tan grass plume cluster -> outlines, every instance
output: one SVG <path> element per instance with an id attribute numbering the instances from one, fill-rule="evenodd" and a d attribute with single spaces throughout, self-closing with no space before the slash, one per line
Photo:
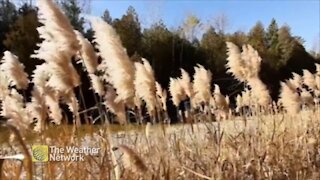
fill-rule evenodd
<path id="1" fill-rule="evenodd" d="M 265 84 L 260 80 L 259 75 L 260 69 L 261 59 L 258 53 L 252 46 L 248 45 L 244 45 L 242 48 L 242 53 L 237 46 L 230 42 L 226 42 L 228 51 L 227 54 L 228 55 L 227 62 L 227 68 L 228 68 L 227 72 L 233 74 L 235 78 L 242 82 L 247 83 L 250 87 L 252 91 L 252 96 L 255 100 L 259 106 L 267 107 L 271 102 L 271 98 L 269 94 L 268 90 Z"/>
<path id="2" fill-rule="evenodd" d="M 100 51 L 100 55 L 103 59 L 101 63 L 98 67 L 98 69 L 104 71 L 107 75 L 105 79 L 108 82 L 115 88 L 117 96 L 114 100 L 118 103 L 122 100 L 126 105 L 131 106 L 133 105 L 133 99 L 135 94 L 134 87 L 134 75 L 135 71 L 133 63 L 130 60 L 128 56 L 124 47 L 123 47 L 119 37 L 113 27 L 101 19 L 99 18 L 92 18 L 91 22 L 95 35 L 94 33 L 95 40 L 93 41 L 97 43 L 97 47 Z"/>
<path id="3" fill-rule="evenodd" d="M 196 107 L 200 105 L 202 103 L 208 104 L 210 100 L 211 94 L 211 89 L 212 73 L 208 70 L 207 70 L 201 65 L 196 65 L 198 66 L 194 67 L 195 71 L 193 78 L 193 84 L 192 84 L 194 96 L 193 95 L 192 102 L 193 106 Z"/>
<path id="4" fill-rule="evenodd" d="M 157 104 L 156 97 L 156 82 L 154 77 L 154 73 L 152 68 L 148 61 L 146 59 L 142 58 L 142 63 L 138 62 L 134 63 L 136 69 L 135 74 L 135 81 L 134 79 L 135 91 L 137 97 L 141 99 L 146 103 L 146 105 L 149 115 L 154 116 L 155 114 Z"/>

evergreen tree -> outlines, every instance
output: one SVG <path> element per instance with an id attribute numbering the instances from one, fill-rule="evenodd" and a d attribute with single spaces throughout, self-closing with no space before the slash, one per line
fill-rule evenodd
<path id="1" fill-rule="evenodd" d="M 278 25 L 275 19 L 273 18 L 271 21 L 271 22 L 267 29 L 266 36 L 266 40 L 267 56 L 266 60 L 269 65 L 272 69 L 278 70 L 281 66 L 280 59 L 281 53 L 279 47 L 279 40 L 278 32 L 279 30 Z"/>
<path id="2" fill-rule="evenodd" d="M 226 57 L 226 42 L 225 44 L 226 39 L 224 35 L 222 32 L 218 33 L 216 31 L 213 27 L 210 27 L 207 32 L 204 33 L 201 42 L 201 46 L 203 49 L 206 55 L 206 61 L 208 66 L 211 71 L 217 73 L 217 74 L 222 73 L 225 71 Z"/>
<path id="3" fill-rule="evenodd" d="M 289 26 L 283 26 L 279 29 L 278 34 L 278 44 L 277 48 L 279 48 L 280 54 L 280 61 L 281 65 L 286 65 L 287 61 L 289 60 L 292 55 L 294 48 L 295 45 L 294 38 L 292 38 Z"/>
<path id="4" fill-rule="evenodd" d="M 240 31 L 236 31 L 236 32 L 232 34 L 228 34 L 227 36 L 227 40 L 233 43 L 239 47 L 241 47 L 245 44 L 247 44 L 248 40 L 248 38 L 246 34 L 244 32 Z"/>
<path id="5" fill-rule="evenodd" d="M 5 45 L 4 47 L 3 41 L 5 38 L 5 34 L 9 31 L 10 27 L 10 23 L 11 25 L 15 20 L 17 16 L 17 11 L 15 5 L 9 0 L 0 0 L 0 41 L 1 39 L 0 46 L 0 50 L 1 54 L 5 49 Z"/>
<path id="6" fill-rule="evenodd" d="M 174 41 L 174 37 L 173 33 L 169 31 L 165 25 L 161 22 L 152 25 L 149 29 L 145 29 L 143 33 L 143 41 L 142 39 L 143 47 L 143 51 L 142 56 L 148 59 L 153 67 L 155 72 L 156 79 L 163 85 L 167 85 L 169 80 L 169 76 L 171 75 L 174 68 L 175 61 L 174 54 L 174 46 L 175 42 Z"/>
<path id="7" fill-rule="evenodd" d="M 263 25 L 261 22 L 257 22 L 255 26 L 251 29 L 248 35 L 248 43 L 252 46 L 258 51 L 260 56 L 263 57 L 264 57 L 266 50 L 266 38 L 265 40 L 266 34 Z"/>
<path id="8" fill-rule="evenodd" d="M 78 2 L 78 0 L 62 0 L 60 3 L 62 9 L 68 18 L 71 24 L 73 25 L 74 29 L 79 31 L 80 32 L 84 33 L 84 27 L 85 21 L 83 17 L 81 17 L 82 9 L 79 5 Z"/>
<path id="9" fill-rule="evenodd" d="M 40 63 L 40 61 L 36 60 L 30 58 L 30 55 L 34 53 L 34 51 L 37 47 L 36 43 L 41 42 L 36 28 L 40 25 L 37 18 L 37 10 L 33 7 L 28 4 L 24 4 L 19 10 L 19 14 L 18 18 L 12 25 L 9 32 L 6 35 L 4 42 L 5 47 L 19 57 L 19 60 L 25 65 L 27 74 L 31 74 L 31 73 L 35 67 L 35 65 Z"/>
<path id="10" fill-rule="evenodd" d="M 270 49 L 275 49 L 278 43 L 278 29 L 279 31 L 278 25 L 275 19 L 273 18 L 271 21 L 270 25 L 268 26 L 266 34 L 267 48 Z"/>
<path id="11" fill-rule="evenodd" d="M 124 15 L 123 15 L 121 19 L 116 19 L 113 21 L 113 25 L 120 37 L 123 45 L 126 49 L 129 56 L 131 56 L 136 52 L 140 53 L 141 49 L 141 44 L 142 36 L 140 24 L 137 13 L 136 13 L 135 9 L 131 6 L 130 6 L 127 11 L 128 12 Z"/>

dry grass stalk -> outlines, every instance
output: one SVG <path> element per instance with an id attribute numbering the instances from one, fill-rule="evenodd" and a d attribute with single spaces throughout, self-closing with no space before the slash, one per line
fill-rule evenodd
<path id="1" fill-rule="evenodd" d="M 141 158 L 130 148 L 124 145 L 119 145 L 121 146 L 115 147 L 114 146 L 113 150 L 120 150 L 123 154 L 122 159 L 123 165 L 124 163 L 125 168 L 131 171 L 136 174 L 142 175 L 146 173 L 147 173 L 148 169 Z"/>

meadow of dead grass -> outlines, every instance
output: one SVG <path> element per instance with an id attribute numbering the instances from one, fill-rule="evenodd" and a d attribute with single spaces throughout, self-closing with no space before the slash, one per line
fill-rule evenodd
<path id="1" fill-rule="evenodd" d="M 228 48 L 227 71 L 244 84 L 245 88 L 236 98 L 236 108 L 231 109 L 229 96 L 222 94 L 218 85 L 212 83 L 212 73 L 200 64 L 195 67 L 193 76 L 181 68 L 181 77 L 170 77 L 168 92 L 156 81 L 152 67 L 146 59 L 133 63 L 128 56 L 116 32 L 111 25 L 98 18 L 90 19 L 94 32 L 94 46 L 79 33 L 75 31 L 67 18 L 52 0 L 38 0 L 39 18 L 41 25 L 38 29 L 42 41 L 32 57 L 43 60 L 42 64 L 37 66 L 30 79 L 24 71 L 24 66 L 19 62 L 19 58 L 9 51 L 5 52 L 0 64 L 0 95 L 1 115 L 6 120 L 1 120 L 0 133 L 0 179 L 73 179 L 77 180 L 88 179 L 232 179 L 320 179 L 320 145 L 319 141 L 320 131 L 320 64 L 315 64 L 317 71 L 313 74 L 305 69 L 302 76 L 294 73 L 293 78 L 281 83 L 280 100 L 273 102 L 267 87 L 259 78 L 261 59 L 257 51 L 251 45 L 243 45 L 242 49 L 230 42 L 226 42 Z M 60 147 L 74 146 L 100 148 L 98 154 L 85 156 L 83 161 L 62 161 L 32 162 L 32 145 L 44 145 Z M 81 63 L 90 80 L 96 105 L 81 110 L 74 88 L 80 87 L 81 79 L 73 64 L 73 59 Z M 176 108 L 179 124 L 170 124 L 167 103 L 171 100 Z M 65 124 L 64 113 L 65 109 L 60 108 L 60 104 L 65 104 L 72 115 L 72 124 Z M 89 122 L 87 111 L 97 110 L 99 117 Z M 32 96 L 27 98 L 21 92 L 26 90 L 32 84 Z M 134 119 L 139 125 L 130 124 L 130 119 Z M 86 125 L 81 124 L 82 114 L 86 121 Z M 123 125 L 115 125 L 111 122 L 117 122 Z M 103 60 L 98 64 L 98 57 Z M 99 119 L 102 124 L 95 124 Z"/>
<path id="2" fill-rule="evenodd" d="M 57 162 L 37 163 L 33 164 L 33 178 L 38 179 L 115 179 L 115 168 L 111 152 L 115 152 L 117 163 L 119 167 L 121 179 L 319 179 L 320 157 L 320 148 L 319 139 L 320 131 L 319 110 L 313 111 L 303 111 L 295 117 L 287 114 L 264 115 L 249 117 L 237 117 L 233 120 L 218 122 L 203 122 L 195 124 L 171 125 L 156 125 L 145 128 L 118 129 L 111 134 L 112 141 L 117 143 L 111 144 L 108 133 L 104 126 L 95 127 L 92 131 L 88 129 L 78 130 L 81 135 L 75 136 L 69 132 L 68 127 L 63 128 L 59 131 L 45 133 L 40 136 L 32 138 L 27 144 L 44 144 L 58 146 L 67 146 L 71 145 L 82 146 L 100 147 L 101 151 L 98 156 L 86 156 L 85 162 Z M 21 162 L 16 160 L 4 160 L 2 167 L 1 179 L 24 179 L 28 173 Z M 10 143 L 6 142 L 1 145 L 7 149 L 11 148 L 18 153 L 22 151 L 17 142 Z M 130 152 L 115 147 L 125 146 Z M 143 163 L 146 168 L 140 168 L 138 163 Z M 132 159 L 139 158 L 139 162 Z"/>

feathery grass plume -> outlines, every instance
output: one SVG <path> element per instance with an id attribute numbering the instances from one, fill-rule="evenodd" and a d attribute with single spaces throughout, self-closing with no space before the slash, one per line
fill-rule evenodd
<path id="1" fill-rule="evenodd" d="M 145 135 L 148 141 L 150 141 L 151 133 L 151 127 L 153 125 L 149 122 L 147 122 L 145 129 Z"/>
<path id="2" fill-rule="evenodd" d="M 27 73 L 24 72 L 24 68 L 25 68 L 23 64 L 19 62 L 18 57 L 10 52 L 11 51 L 6 51 L 5 50 L 4 55 L 1 61 L 2 63 L 0 67 L 0 69 L 4 74 L 6 78 L 7 78 L 9 83 L 8 86 L 16 86 L 17 89 L 27 89 L 28 87 L 29 81 Z"/>
<path id="3" fill-rule="evenodd" d="M 242 58 L 242 57 L 239 47 L 234 44 L 230 42 L 226 42 L 227 48 L 228 50 L 227 55 L 228 55 L 226 67 L 228 68 L 227 71 L 228 72 L 234 75 L 234 77 L 238 79 L 239 81 L 244 82 L 247 80 L 247 74 L 249 74 L 247 69 L 248 65 L 246 65 L 252 62 L 245 62 Z"/>
<path id="4" fill-rule="evenodd" d="M 88 73 L 89 78 L 91 82 L 92 88 L 96 94 L 97 93 L 101 98 L 103 96 L 105 92 L 102 79 L 100 79 L 100 77 L 94 74 L 97 70 L 98 64 L 98 58 L 93 47 L 89 41 L 85 38 L 83 36 L 80 32 L 76 31 L 75 32 L 76 34 L 81 46 L 81 50 L 79 52 L 81 59 L 82 60 L 78 61 L 84 65 L 84 67 Z"/>
<path id="5" fill-rule="evenodd" d="M 164 111 L 167 111 L 167 107 L 166 103 L 167 99 L 167 91 L 161 87 L 161 86 L 157 81 L 156 84 L 156 92 L 158 100 L 158 102 L 161 102 L 161 106 Z"/>
<path id="6" fill-rule="evenodd" d="M 306 106 L 308 107 L 312 107 L 314 102 L 314 99 L 312 95 L 309 91 L 304 88 L 302 88 L 302 90 L 300 94 L 301 103 Z"/>
<path id="7" fill-rule="evenodd" d="M 216 84 L 214 84 L 214 89 L 213 96 L 211 101 L 215 101 L 214 102 L 211 106 L 215 109 L 214 112 L 214 113 L 218 119 L 223 120 L 227 119 L 229 112 L 229 96 L 225 97 L 221 94 L 220 87 Z"/>
<path id="8" fill-rule="evenodd" d="M 61 111 L 59 107 L 59 99 L 64 94 L 68 94 L 73 91 L 73 88 L 79 86 L 80 82 L 80 78 L 72 63 L 72 57 L 77 54 L 81 47 L 71 24 L 65 14 L 63 14 L 52 0 L 38 0 L 38 18 L 42 26 L 37 28 L 40 38 L 44 40 L 38 45 L 39 47 L 31 57 L 32 57 L 44 60 L 49 72 L 45 79 L 41 79 L 39 78 L 34 80 L 39 82 L 37 83 L 46 82 L 42 87 L 51 87 L 48 91 L 56 91 L 48 93 L 46 88 L 45 95 L 46 103 L 50 110 L 49 116 L 53 119 L 55 123 L 60 124 L 61 120 Z M 40 92 L 45 89 L 38 88 Z M 40 69 L 40 74 L 45 74 Z"/>
<path id="9" fill-rule="evenodd" d="M 75 34 L 72 26 L 65 14 L 60 11 L 60 10 L 52 0 L 38 0 L 38 4 L 39 11 L 38 15 L 39 21 L 44 25 L 38 28 L 39 33 L 41 38 L 43 38 L 45 42 L 44 44 L 40 46 L 39 53 L 43 50 L 46 52 L 46 48 L 50 48 L 50 45 L 55 45 L 58 51 L 62 52 L 70 57 L 76 54 L 76 52 L 81 48 Z M 63 62 L 63 59 L 59 60 Z M 42 59 L 47 59 L 45 58 L 39 58 Z M 50 43 L 54 42 L 54 44 Z"/>
<path id="10" fill-rule="evenodd" d="M 290 81 L 286 81 L 288 82 L 281 82 L 281 87 L 280 98 L 279 100 L 280 102 L 288 113 L 289 114 L 296 114 L 300 112 L 301 99 L 300 99 L 299 95 L 296 91 L 295 86 L 290 83 Z"/>
<path id="11" fill-rule="evenodd" d="M 302 87 L 303 79 L 300 75 L 296 73 L 291 73 L 293 74 L 293 78 L 288 80 L 290 81 L 290 83 L 294 86 L 296 87 L 294 88 L 301 88 Z"/>
<path id="12" fill-rule="evenodd" d="M 144 59 L 142 59 L 143 63 L 144 64 L 137 62 L 135 64 L 136 73 L 135 71 L 135 78 L 134 82 L 135 88 L 135 94 L 145 102 L 146 104 L 149 115 L 154 116 L 156 105 L 156 91 L 154 75 L 153 71 L 148 61 Z"/>
<path id="13" fill-rule="evenodd" d="M 90 74 L 88 75 L 89 77 L 91 82 L 92 88 L 96 94 L 97 93 L 100 97 L 104 97 L 103 96 L 105 93 L 104 87 L 102 79 L 98 76 L 94 74 Z"/>
<path id="14" fill-rule="evenodd" d="M 37 28 L 40 36 L 43 40 L 39 45 L 39 49 L 35 50 L 35 54 L 32 55 L 32 57 L 44 60 L 48 63 L 49 69 L 51 74 L 48 85 L 53 88 L 64 93 L 66 93 L 74 88 L 80 84 L 80 78 L 72 64 L 72 58 L 78 51 L 81 47 L 74 31 L 70 23 L 67 18 L 51 0 L 38 0 L 38 9 L 39 7 L 38 15 L 39 21 L 44 25 Z"/>
<path id="15" fill-rule="evenodd" d="M 59 105 L 59 94 L 57 92 L 53 91 L 47 91 L 44 95 L 46 105 L 49 107 L 49 116 L 54 123 L 59 125 L 60 123 L 61 125 L 62 116 L 62 112 Z"/>
<path id="16" fill-rule="evenodd" d="M 63 99 L 65 103 L 68 107 L 71 113 L 72 112 L 74 116 L 74 118 L 73 119 L 75 123 L 79 126 L 81 125 L 81 122 L 79 114 L 79 106 L 78 101 L 74 92 L 72 91 L 67 94 L 65 94 L 63 95 Z"/>
<path id="17" fill-rule="evenodd" d="M 136 96 L 134 98 L 134 104 L 138 109 L 142 109 L 141 108 L 143 104 L 142 99 L 140 97 Z"/>
<path id="18" fill-rule="evenodd" d="M 171 78 L 170 77 L 169 87 L 169 91 L 171 95 L 173 103 L 176 107 L 179 107 L 180 102 L 186 99 L 186 95 L 184 89 L 183 91 L 183 87 L 182 87 L 179 79 Z"/>
<path id="19" fill-rule="evenodd" d="M 250 89 L 246 88 L 242 91 L 241 97 L 242 97 L 243 106 L 251 106 L 251 108 L 254 104 L 255 99 L 253 99 L 252 91 Z"/>
<path id="20" fill-rule="evenodd" d="M 25 105 L 23 98 L 23 96 L 19 94 L 16 90 L 17 89 L 11 89 L 11 91 L 9 95 L 5 97 L 1 105 L 2 105 L 1 110 L 1 115 L 9 119 L 8 122 L 14 126 L 18 129 L 24 132 L 24 131 L 28 129 L 30 124 L 32 123 L 32 120 L 24 107 Z"/>
<path id="21" fill-rule="evenodd" d="M 228 111 L 229 109 L 229 102 L 228 98 L 227 98 L 221 94 L 220 88 L 219 85 L 215 84 L 214 85 L 214 91 L 213 95 L 215 102 L 217 108 L 219 109 Z"/>
<path id="22" fill-rule="evenodd" d="M 51 75 L 49 80 L 47 84 L 54 89 L 61 92 L 66 94 L 73 90 L 73 88 L 78 86 L 80 83 L 80 78 L 77 72 L 74 68 L 72 64 L 70 63 L 64 65 L 59 63 L 55 63 L 49 62 L 48 64 L 50 68 L 48 71 L 49 71 Z"/>
<path id="23" fill-rule="evenodd" d="M 303 72 L 303 83 L 313 90 L 314 90 L 318 87 L 316 87 L 316 83 L 315 76 L 309 71 L 304 69 Z"/>
<path id="24" fill-rule="evenodd" d="M 89 41 L 85 38 L 83 36 L 80 32 L 76 31 L 75 32 L 76 34 L 81 46 L 81 50 L 79 52 L 81 57 L 83 61 L 80 61 L 80 63 L 84 64 L 85 69 L 86 69 L 89 74 L 94 74 L 97 69 L 98 63 L 98 58 L 93 47 Z"/>
<path id="25" fill-rule="evenodd" d="M 236 96 L 236 112 L 240 112 L 240 110 L 244 105 L 242 96 L 239 94 Z"/>
<path id="26" fill-rule="evenodd" d="M 0 71 L 0 101 L 4 99 L 10 92 L 8 85 L 9 84 L 8 80 L 5 76 L 3 72 Z"/>
<path id="27" fill-rule="evenodd" d="M 186 95 L 190 98 L 193 96 L 193 92 L 192 88 L 191 79 L 188 73 L 188 71 L 187 73 L 184 69 L 180 68 L 181 74 L 180 81 L 181 85 L 184 90 Z"/>
<path id="28" fill-rule="evenodd" d="M 265 107 L 271 103 L 271 98 L 269 94 L 268 90 L 264 83 L 259 79 L 259 75 L 261 60 L 261 58 L 256 50 L 252 46 L 248 45 L 243 45 L 241 54 L 239 48 L 231 42 L 226 42 L 228 51 L 227 53 L 228 57 L 227 60 L 228 61 L 226 67 L 228 68 L 227 72 L 231 73 L 237 79 L 242 82 L 247 83 L 251 87 L 253 95 L 258 100 L 258 104 Z"/>
<path id="29" fill-rule="evenodd" d="M 103 60 L 99 66 L 97 67 L 109 75 L 107 80 L 116 90 L 117 96 L 115 100 L 117 102 L 123 101 L 127 105 L 133 105 L 133 99 L 135 94 L 134 89 L 134 74 L 135 72 L 134 67 L 121 43 L 120 38 L 115 31 L 112 26 L 108 24 L 100 18 L 95 18 L 91 20 L 92 27 L 95 33 L 94 35 L 97 46 L 100 51 L 100 54 Z"/>
<path id="30" fill-rule="evenodd" d="M 116 101 L 114 100 L 118 97 L 117 96 L 116 92 L 113 87 L 108 86 L 104 97 L 105 101 L 104 103 L 108 110 L 113 113 L 117 116 L 117 119 L 120 124 L 126 124 L 127 122 L 126 117 L 125 106 L 123 102 L 121 101 Z"/>
<path id="31" fill-rule="evenodd" d="M 147 166 L 146 166 L 141 158 L 130 148 L 124 145 L 121 145 L 117 147 L 113 147 L 113 149 L 114 151 L 119 150 L 123 153 L 122 160 L 123 163 L 125 168 L 131 171 L 136 174 L 142 175 L 146 173 L 148 170 Z"/>
<path id="32" fill-rule="evenodd" d="M 46 92 L 48 80 L 49 80 L 51 75 L 48 70 L 50 68 L 48 64 L 46 63 L 44 63 L 40 65 L 37 65 L 35 70 L 33 71 L 32 78 L 32 82 L 39 92 L 40 94 L 44 94 Z"/>
<path id="33" fill-rule="evenodd" d="M 37 89 L 38 88 L 34 88 L 32 92 L 32 95 L 31 102 L 28 102 L 26 106 L 26 109 L 32 119 L 36 119 L 36 123 L 34 129 L 35 131 L 39 132 L 43 130 L 45 123 L 45 122 L 48 117 L 47 107 L 45 102 L 45 98 L 43 96 Z"/>
<path id="34" fill-rule="evenodd" d="M 194 105 L 197 106 L 202 103 L 209 103 L 211 95 L 211 85 L 212 75 L 210 71 L 205 69 L 203 66 L 198 64 L 195 68 L 194 66 L 195 71 L 194 75 L 193 86 L 194 95 L 192 100 Z"/>
<path id="35" fill-rule="evenodd" d="M 258 78 L 253 78 L 248 81 L 248 85 L 251 87 L 252 95 L 256 100 L 258 105 L 260 105 L 264 107 L 266 107 L 271 104 L 271 98 L 269 94 L 269 92 L 265 84 Z"/>

